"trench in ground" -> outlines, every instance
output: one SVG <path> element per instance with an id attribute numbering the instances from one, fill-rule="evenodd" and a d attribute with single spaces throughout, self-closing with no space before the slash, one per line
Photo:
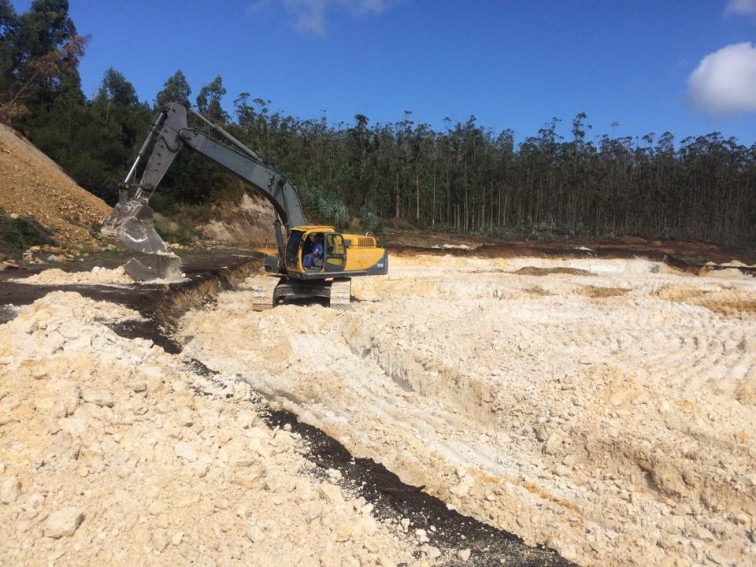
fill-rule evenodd
<path id="1" fill-rule="evenodd" d="M 408 532 L 422 529 L 427 532 L 428 543 L 453 556 L 456 550 L 470 549 L 470 558 L 465 561 L 450 560 L 447 565 L 487 566 L 492 565 L 535 566 L 561 566 L 574 565 L 550 549 L 528 546 L 517 536 L 459 513 L 439 499 L 424 492 L 422 486 L 412 486 L 402 482 L 396 474 L 369 458 L 354 458 L 342 444 L 318 428 L 301 422 L 294 413 L 270 407 L 262 403 L 265 420 L 271 428 L 290 426 L 292 432 L 300 435 L 306 448 L 304 456 L 314 463 L 325 479 L 327 469 L 338 469 L 342 475 L 340 483 L 347 490 L 373 504 L 375 517 L 410 521 Z M 141 313 L 145 320 L 107 324 L 122 337 L 147 339 L 172 354 L 180 354 L 183 346 L 172 337 L 179 319 L 185 312 L 210 306 L 221 292 L 234 289 L 251 274 L 260 270 L 262 255 L 252 254 L 246 256 L 230 255 L 224 263 L 217 256 L 210 262 L 201 261 L 183 265 L 183 269 L 188 277 L 184 282 L 168 285 L 142 285 L 137 288 L 124 288 L 90 285 L 63 285 L 39 286 L 3 281 L 0 287 L 0 325 L 16 316 L 13 307 L 28 304 L 53 291 L 73 291 L 95 300 L 121 304 Z M 190 366 L 198 374 L 211 378 L 216 372 L 195 359 Z M 15 278 L 26 277 L 30 273 L 13 274 Z M 260 399 L 256 399 L 253 404 L 260 409 Z"/>

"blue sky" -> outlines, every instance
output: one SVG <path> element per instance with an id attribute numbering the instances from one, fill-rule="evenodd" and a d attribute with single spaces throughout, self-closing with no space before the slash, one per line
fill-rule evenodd
<path id="1" fill-rule="evenodd" d="M 446 116 L 456 123 L 474 115 L 479 123 L 496 131 L 513 128 L 518 143 L 555 117 L 562 119 L 561 131 L 567 138 L 573 116 L 584 111 L 593 129 L 589 135 L 641 136 L 670 130 L 678 139 L 718 131 L 750 146 L 756 139 L 756 0 L 467 0 L 185 0 L 181 2 L 134 0 L 71 0 L 70 13 L 80 33 L 92 36 L 80 68 L 85 94 L 92 98 L 109 66 L 118 69 L 134 85 L 141 100 L 152 101 L 167 79 L 179 68 L 187 75 L 195 97 L 201 87 L 220 74 L 228 93 L 223 103 L 229 111 L 241 91 L 272 102 L 272 108 L 304 118 L 319 118 L 324 111 L 329 123 L 353 123 L 354 114 L 363 113 L 373 122 L 399 122 L 410 109 L 412 119 L 442 130 Z M 18 13 L 27 10 L 31 0 L 14 0 Z"/>

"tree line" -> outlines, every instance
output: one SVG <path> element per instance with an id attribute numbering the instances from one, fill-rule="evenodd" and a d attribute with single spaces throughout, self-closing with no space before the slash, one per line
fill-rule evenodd
<path id="1" fill-rule="evenodd" d="M 415 121 L 408 110 L 401 121 L 371 124 L 368 117 L 357 113 L 353 123 L 330 124 L 324 115 L 316 119 L 302 119 L 271 108 L 271 102 L 242 92 L 233 101 L 231 114 L 225 110 L 226 91 L 220 75 L 201 88 L 192 102 L 198 110 L 268 159 L 299 188 L 307 212 L 314 221 L 345 225 L 358 216 L 363 227 L 375 230 L 387 222 L 419 228 L 516 237 L 526 236 L 567 237 L 622 235 L 707 241 L 735 245 L 756 246 L 756 144 L 745 146 L 716 132 L 677 141 L 672 133 L 648 134 L 640 138 L 604 136 L 590 138 L 586 114 L 580 113 L 571 121 L 569 137 L 560 136 L 560 119 L 551 119 L 535 134 L 516 144 L 512 130 L 497 132 L 478 123 L 475 117 L 456 122 L 446 119 L 441 130 Z M 117 69 L 108 69 L 92 101 L 82 94 L 77 67 L 87 44 L 69 17 L 67 0 L 34 0 L 28 12 L 17 16 L 8 0 L 0 0 L 0 119 L 23 132 L 31 141 L 60 164 L 80 185 L 114 204 L 119 184 L 147 132 L 154 111 L 167 100 L 191 100 L 192 90 L 180 69 L 168 79 L 154 101 L 139 101 L 133 86 Z M 190 152 L 183 152 L 154 197 L 154 207 L 168 212 L 183 203 L 206 204 L 237 194 L 242 188 L 228 173 Z"/>

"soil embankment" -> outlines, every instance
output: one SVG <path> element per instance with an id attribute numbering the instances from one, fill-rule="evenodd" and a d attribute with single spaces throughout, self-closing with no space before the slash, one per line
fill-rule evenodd
<path id="1" fill-rule="evenodd" d="M 57 242 L 71 248 L 98 248 L 100 243 L 95 235 L 112 209 L 106 203 L 80 187 L 51 160 L 16 132 L 0 123 L 0 206 L 6 214 L 34 221 L 50 233 Z"/>

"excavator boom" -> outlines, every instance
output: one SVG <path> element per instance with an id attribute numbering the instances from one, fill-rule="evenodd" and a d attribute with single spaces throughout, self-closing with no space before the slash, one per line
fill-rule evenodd
<path id="1" fill-rule="evenodd" d="M 286 178 L 265 162 L 260 156 L 237 140 L 223 129 L 213 124 L 191 108 L 187 103 L 169 102 L 164 105 L 153 120 L 150 131 L 126 177 L 119 187 L 119 201 L 110 217 L 105 222 L 102 232 L 105 237 L 139 253 L 151 255 L 169 255 L 168 248 L 154 229 L 154 212 L 149 206 L 149 199 L 163 178 L 181 148 L 186 145 L 227 169 L 255 188 L 270 201 L 288 233 L 292 227 L 307 224 L 296 189 Z M 190 111 L 215 132 L 227 140 L 230 145 L 223 144 L 203 132 L 188 127 L 187 115 Z M 153 142 L 153 148 L 138 185 L 131 183 L 140 162 Z M 279 255 L 283 255 L 284 236 L 278 228 L 277 235 Z"/>

